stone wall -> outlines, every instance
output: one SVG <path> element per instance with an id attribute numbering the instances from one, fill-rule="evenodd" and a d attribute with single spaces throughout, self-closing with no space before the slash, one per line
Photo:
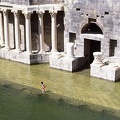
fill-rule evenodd
<path id="1" fill-rule="evenodd" d="M 2 2 L 6 3 L 4 2 L 12 4 L 25 5 L 29 5 L 30 4 L 30 0 L 1 0 L 1 2 Z"/>
<path id="2" fill-rule="evenodd" d="M 30 0 L 30 3 L 31 5 L 36 4 L 59 4 L 64 2 L 64 0 Z"/>
<path id="3" fill-rule="evenodd" d="M 19 53 L 13 50 L 7 51 L 9 50 L 1 49 L 0 52 L 0 58 L 4 58 L 10 60 L 19 62 L 27 64 L 33 64 L 44 63 L 48 63 L 49 61 L 49 53 L 41 54 L 32 54 L 30 55 L 24 52 Z"/>
<path id="4" fill-rule="evenodd" d="M 1 0 L 0 2 L 4 2 L 12 4 L 25 5 L 31 5 L 44 4 L 59 4 L 64 3 L 64 0 Z"/>
<path id="5" fill-rule="evenodd" d="M 120 35 L 119 37 L 120 29 L 120 12 L 119 7 L 120 9 L 120 4 L 116 4 L 119 3 L 119 0 L 114 0 L 116 1 L 110 0 L 72 0 L 66 0 L 65 3 L 65 9 L 64 7 L 65 12 L 65 16 L 64 20 L 65 26 L 64 39 L 65 45 L 69 42 L 70 33 L 72 33 L 76 34 L 76 41 L 77 45 L 75 46 L 84 46 L 84 44 L 85 43 L 81 42 L 81 32 L 83 27 L 87 24 L 91 23 L 95 23 L 101 29 L 103 33 L 104 39 L 101 40 L 101 46 L 102 52 L 105 54 L 102 56 L 109 56 L 109 45 L 110 39 L 118 40 L 117 41 L 117 50 L 119 50 L 120 46 Z M 82 57 L 82 53 L 80 53 L 79 52 L 81 48 L 76 48 L 78 49 L 76 53 L 81 54 Z M 66 52 L 66 45 L 65 47 L 64 45 L 65 50 Z"/>

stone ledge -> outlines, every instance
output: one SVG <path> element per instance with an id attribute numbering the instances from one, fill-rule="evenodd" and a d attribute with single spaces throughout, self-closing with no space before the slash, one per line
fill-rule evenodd
<path id="1" fill-rule="evenodd" d="M 50 57 L 50 67 L 59 69 L 67 71 L 71 71 L 71 72 L 75 70 L 76 70 L 76 66 L 77 58 L 71 58 L 61 57 L 63 58 L 51 57 L 50 55 L 49 59 Z"/>
<path id="2" fill-rule="evenodd" d="M 80 67 L 83 66 L 84 60 L 83 58 L 71 57 L 66 56 L 65 54 L 63 55 L 59 53 L 57 54 L 58 53 L 54 54 L 51 54 L 49 57 L 50 67 L 53 68 L 59 69 L 72 72 L 76 70 Z"/>
<path id="3" fill-rule="evenodd" d="M 100 78 L 112 81 L 115 81 L 119 79 L 120 77 L 120 67 L 119 67 L 115 64 L 111 63 L 113 64 L 106 65 L 100 64 L 95 64 L 93 63 L 89 66 L 91 67 L 90 71 L 90 75 L 94 77 Z"/>
<path id="4" fill-rule="evenodd" d="M 38 53 L 34 54 L 30 53 L 32 54 L 25 52 L 19 52 L 15 50 L 7 50 L 3 48 L 4 49 L 0 49 L 0 58 L 2 58 L 10 60 L 19 62 L 27 64 L 35 64 L 44 63 L 48 63 L 49 61 L 49 53 L 39 54 Z"/>

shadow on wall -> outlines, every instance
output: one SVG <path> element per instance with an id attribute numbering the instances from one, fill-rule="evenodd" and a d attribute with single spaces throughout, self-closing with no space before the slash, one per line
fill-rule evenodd
<path id="1" fill-rule="evenodd" d="M 30 5 L 41 4 L 57 4 L 64 3 L 64 0 L 30 0 Z"/>

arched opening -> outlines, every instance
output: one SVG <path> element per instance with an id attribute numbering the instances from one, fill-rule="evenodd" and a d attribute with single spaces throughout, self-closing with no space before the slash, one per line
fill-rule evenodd
<path id="1" fill-rule="evenodd" d="M 92 63 L 94 59 L 93 54 L 95 52 L 100 52 L 101 50 L 101 39 L 103 35 L 103 33 L 101 29 L 97 24 L 93 23 L 90 23 L 90 22 L 84 26 L 81 31 L 81 34 L 84 38 L 84 54 L 85 60 L 88 65 Z"/>
<path id="2" fill-rule="evenodd" d="M 103 34 L 103 33 L 99 26 L 94 23 L 89 23 L 87 24 L 82 28 L 81 33 L 85 33 L 96 34 Z"/>

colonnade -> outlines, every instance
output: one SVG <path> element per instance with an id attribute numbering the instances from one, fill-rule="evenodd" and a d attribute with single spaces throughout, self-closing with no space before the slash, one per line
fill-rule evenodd
<path id="1" fill-rule="evenodd" d="M 0 14 L 0 23 L 1 29 L 0 27 L 1 37 L 0 35 L 1 42 L 1 46 L 5 46 L 4 48 L 8 50 L 10 50 L 10 46 L 9 31 L 9 25 L 8 14 L 8 10 L 6 9 L 2 9 L 2 12 Z M 24 14 L 25 18 L 25 31 L 26 35 L 25 33 L 26 47 L 26 52 L 31 53 L 32 53 L 32 49 L 31 34 L 31 14 L 34 12 L 23 11 L 22 14 Z M 56 18 L 57 12 L 53 11 L 51 13 L 50 11 L 51 19 L 51 38 L 52 48 L 51 52 L 56 52 L 57 50 L 57 35 Z M 20 20 L 19 15 L 19 10 L 11 10 L 12 13 L 13 11 L 14 17 L 14 24 L 15 34 L 14 32 L 15 36 L 15 50 L 20 52 L 21 51 L 20 46 L 20 29 L 19 18 Z M 38 32 L 40 44 L 39 43 L 40 49 L 40 53 L 44 51 L 44 25 L 43 18 L 45 11 L 36 11 L 36 12 L 38 15 Z M 3 13 L 3 17 L 2 15 Z"/>

